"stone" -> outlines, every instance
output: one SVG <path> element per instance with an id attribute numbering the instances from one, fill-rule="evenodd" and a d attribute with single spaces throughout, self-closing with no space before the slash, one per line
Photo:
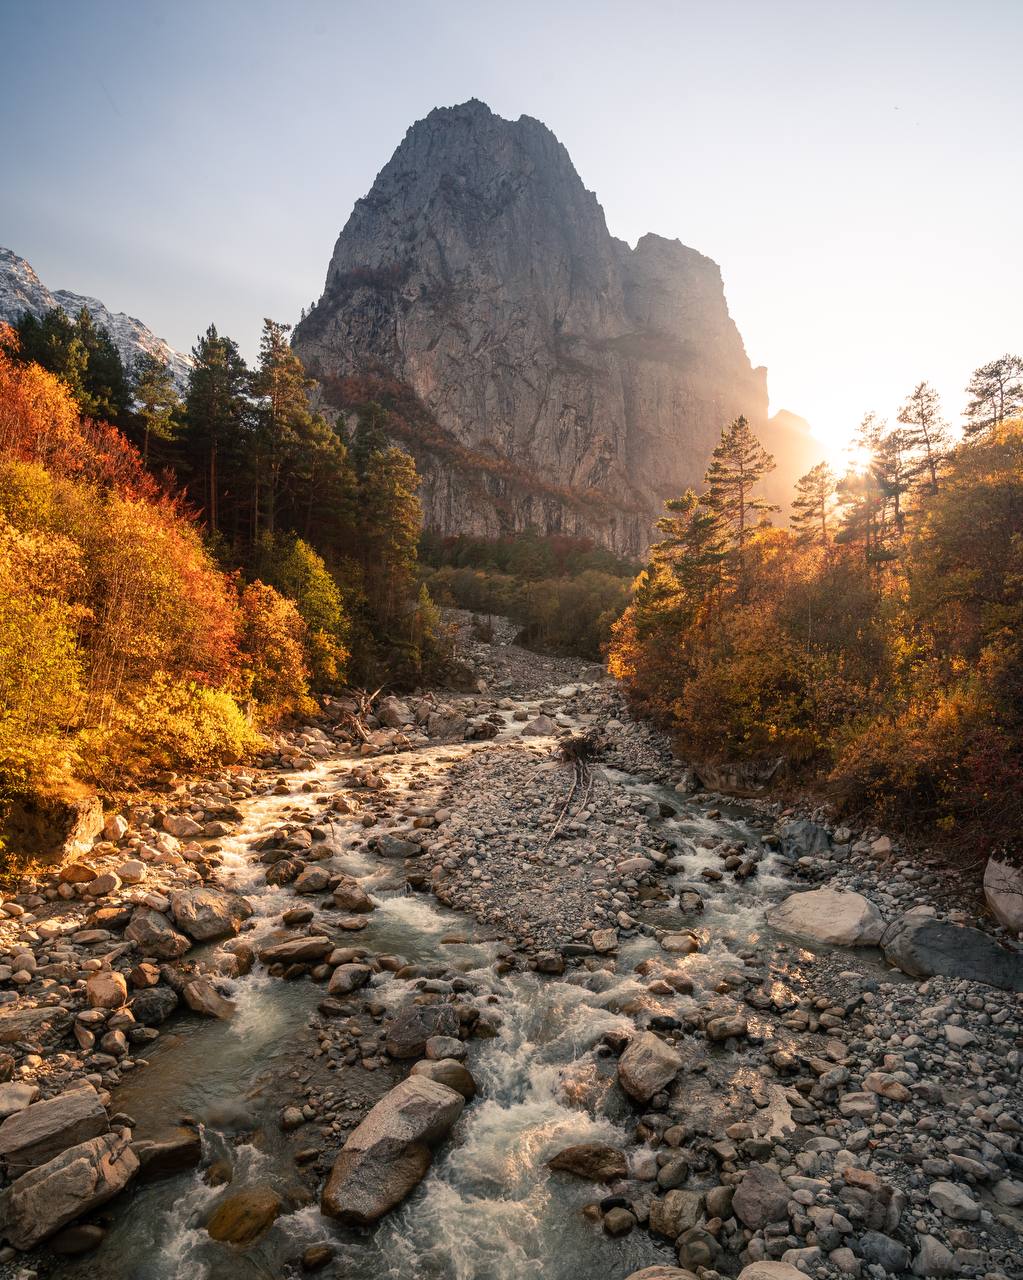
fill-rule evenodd
<path id="1" fill-rule="evenodd" d="M 632 1212 L 621 1206 L 613 1206 L 603 1217 L 603 1230 L 612 1237 L 619 1237 L 630 1233 L 636 1225 L 637 1219 Z"/>
<path id="2" fill-rule="evenodd" d="M 617 929 L 594 930 L 590 936 L 591 945 L 597 954 L 608 954 L 617 950 L 618 946 L 618 940 Z"/>
<path id="3" fill-rule="evenodd" d="M 116 873 L 122 882 L 129 885 L 136 885 L 141 883 L 145 880 L 147 873 L 146 864 L 139 859 L 129 859 L 119 866 Z"/>
<path id="4" fill-rule="evenodd" d="M 24 1082 L 7 1082 L 0 1085 L 0 1120 L 24 1110 L 31 1104 L 35 1102 L 39 1095 L 39 1088 L 34 1083 Z"/>
<path id="5" fill-rule="evenodd" d="M 451 1036 L 440 1035 L 431 1037 L 426 1041 L 425 1052 L 427 1057 L 436 1060 L 451 1058 L 458 1060 L 464 1059 L 466 1055 L 466 1047 L 460 1040 Z"/>
<path id="6" fill-rule="evenodd" d="M 392 729 L 400 729 L 407 725 L 412 723 L 414 718 L 408 704 L 393 696 L 384 697 L 375 707 L 374 713 L 381 724 Z"/>
<path id="7" fill-rule="evenodd" d="M 674 1240 L 684 1232 L 696 1226 L 702 1217 L 705 1200 L 703 1193 L 679 1189 L 672 1189 L 663 1196 L 650 1201 L 649 1220 L 650 1231 Z"/>
<path id="8" fill-rule="evenodd" d="M 983 882 L 985 899 L 992 914 L 999 923 L 1015 934 L 1023 933 L 1023 865 L 1015 865 L 993 854 L 986 864 Z"/>
<path id="9" fill-rule="evenodd" d="M 270 944 L 259 949 L 259 958 L 267 967 L 274 964 L 315 963 L 324 959 L 334 948 L 333 940 L 323 935 L 312 935 Z"/>
<path id="10" fill-rule="evenodd" d="M 858 893 L 824 888 L 790 895 L 767 913 L 768 924 L 777 931 L 807 941 L 852 947 L 878 945 L 885 928 L 883 918 L 875 905 Z"/>
<path id="11" fill-rule="evenodd" d="M 233 1016 L 236 1007 L 233 1002 L 222 996 L 208 977 L 198 977 L 185 984 L 182 993 L 184 1000 L 193 1011 L 205 1016 L 221 1019 L 227 1019 Z"/>
<path id="12" fill-rule="evenodd" d="M 107 872 L 98 875 L 85 885 L 85 891 L 87 895 L 95 897 L 103 897 L 115 892 L 121 888 L 121 881 L 118 875 L 112 872 Z"/>
<path id="13" fill-rule="evenodd" d="M 910 1262 L 910 1251 L 905 1245 L 878 1231 L 868 1230 L 858 1239 L 858 1252 L 866 1261 L 880 1265 L 887 1271 L 897 1275 L 906 1271 Z"/>
<path id="14" fill-rule="evenodd" d="M 763 1164 L 753 1163 L 746 1170 L 733 1196 L 732 1208 L 735 1215 L 743 1224 L 755 1230 L 761 1229 L 768 1224 L 786 1218 L 789 1193 L 787 1185 L 776 1171 Z"/>
<path id="15" fill-rule="evenodd" d="M 358 913 L 368 913 L 374 910 L 374 904 L 369 896 L 354 877 L 345 875 L 332 891 L 334 904 L 343 910 Z"/>
<path id="16" fill-rule="evenodd" d="M 469 1102 L 475 1095 L 477 1088 L 474 1078 L 464 1064 L 452 1058 L 432 1060 L 421 1060 L 413 1066 L 410 1075 L 415 1076 L 421 1075 L 445 1085 L 459 1093 Z"/>
<path id="17" fill-rule="evenodd" d="M 115 813 L 106 818 L 102 831 L 103 838 L 115 844 L 122 839 L 129 829 L 129 825 L 123 816 Z"/>
<path id="18" fill-rule="evenodd" d="M 172 1176 L 195 1167 L 199 1164 L 202 1154 L 202 1140 L 198 1130 L 184 1127 L 179 1129 L 170 1137 L 164 1139 L 135 1141 L 132 1145 L 139 1162 L 139 1182 L 149 1182 Z"/>
<path id="19" fill-rule="evenodd" d="M 185 839 L 203 834 L 203 826 L 186 815 L 174 815 L 168 814 L 163 818 L 162 825 L 165 832 L 179 839 Z"/>
<path id="20" fill-rule="evenodd" d="M 974 1221 L 980 1218 L 980 1206 L 961 1185 L 941 1180 L 933 1183 L 928 1190 L 928 1199 L 946 1217 L 959 1221 Z M 3 1132 L 0 1127 L 0 1139 Z"/>
<path id="21" fill-rule="evenodd" d="M 906 1086 L 887 1073 L 879 1072 L 871 1072 L 864 1077 L 863 1084 L 864 1090 L 897 1102 L 908 1102 L 911 1098 L 911 1092 Z"/>
<path id="22" fill-rule="evenodd" d="M 137 991 L 131 1000 L 130 1008 L 136 1022 L 144 1026 L 153 1027 L 160 1025 L 176 1010 L 179 1004 L 179 998 L 176 992 L 168 986 L 161 985 Z"/>
<path id="23" fill-rule="evenodd" d="M 92 866 L 79 862 L 72 862 L 61 868 L 58 879 L 61 883 L 72 884 L 86 884 L 96 879 L 98 874 Z"/>
<path id="24" fill-rule="evenodd" d="M 891 926 L 883 941 L 883 950 L 888 961 L 911 976 L 921 978 L 938 975 L 967 979 L 1005 990 L 1023 992 L 1023 958 L 1008 951 L 982 931 L 939 920 L 921 913 L 909 912 Z"/>
<path id="25" fill-rule="evenodd" d="M 710 1019 L 707 1023 L 705 1029 L 705 1036 L 712 1042 L 722 1042 L 730 1038 L 740 1038 L 748 1035 L 748 1021 L 742 1014 L 734 1014 Z"/>
<path id="26" fill-rule="evenodd" d="M 952 1252 L 939 1239 L 927 1234 L 922 1234 L 917 1239 L 918 1250 L 912 1262 L 911 1270 L 914 1275 L 922 1277 L 944 1277 L 953 1275 L 955 1270 Z"/>
<path id="27" fill-rule="evenodd" d="M 206 1223 L 206 1229 L 211 1238 L 241 1247 L 251 1244 L 266 1232 L 280 1214 L 283 1206 L 280 1196 L 269 1187 L 255 1187 L 233 1192 L 216 1206 Z"/>
<path id="28" fill-rule="evenodd" d="M 1017 1208 L 1023 1206 L 1023 1181 L 1006 1178 L 995 1182 L 992 1188 L 992 1193 L 997 1203 L 1006 1207 Z"/>
<path id="29" fill-rule="evenodd" d="M 523 736 L 546 736 L 554 734 L 557 730 L 557 724 L 552 718 L 546 715 L 539 715 L 532 721 L 526 724 L 522 730 Z"/>
<path id="30" fill-rule="evenodd" d="M 49 1161 L 27 1171 L 0 1195 L 0 1234 L 17 1248 L 24 1250 L 32 1248 L 70 1222 L 109 1200 L 126 1186 L 138 1170 L 138 1161 L 125 1132 L 106 1133 L 65 1149 Z"/>
<path id="31" fill-rule="evenodd" d="M 655 1265 L 631 1273 L 625 1280 L 698 1280 L 694 1273 L 686 1269 L 663 1265 Z"/>
<path id="32" fill-rule="evenodd" d="M 10 1044 L 37 1037 L 48 1027 L 61 1028 L 67 1024 L 68 1018 L 67 1012 L 58 1006 L 40 1007 L 28 1006 L 11 1010 L 0 1009 L 0 1044 Z"/>
<path id="33" fill-rule="evenodd" d="M 66 1149 L 108 1132 L 109 1123 L 106 1111 L 95 1088 L 86 1081 L 75 1087 L 44 1101 L 37 1102 L 7 1118 L 0 1127 L 0 1159 L 12 1176 L 47 1162 Z"/>
<path id="34" fill-rule="evenodd" d="M 353 963 L 339 965 L 332 973 L 328 985 L 328 994 L 333 996 L 350 994 L 367 984 L 372 975 L 372 970 L 368 965 Z"/>
<path id="35" fill-rule="evenodd" d="M 677 1052 L 652 1032 L 644 1032 L 632 1039 L 618 1061 L 618 1079 L 621 1086 L 630 1097 L 642 1103 L 649 1102 L 653 1096 L 671 1084 L 682 1068 L 683 1060 Z"/>
<path id="36" fill-rule="evenodd" d="M 592 1182 L 611 1182 L 627 1176 L 628 1164 L 626 1156 L 622 1150 L 603 1143 L 584 1143 L 564 1148 L 546 1162 L 548 1167 L 553 1170 L 569 1173 Z"/>
<path id="37" fill-rule="evenodd" d="M 322 1213 L 350 1225 L 369 1226 L 399 1204 L 424 1177 L 432 1160 L 432 1149 L 447 1135 L 459 1117 L 466 1102 L 461 1094 L 445 1085 L 421 1076 L 410 1076 L 385 1094 L 348 1138 L 332 1167 L 321 1201 Z"/>
<path id="38" fill-rule="evenodd" d="M 86 983 L 86 1001 L 91 1008 L 116 1009 L 126 1004 L 128 991 L 126 979 L 119 971 L 102 970 L 90 975 Z"/>
<path id="39" fill-rule="evenodd" d="M 797 819 L 785 823 L 779 829 L 778 833 L 781 839 L 783 851 L 786 857 L 797 858 L 802 856 L 817 857 L 828 852 L 831 847 L 831 839 L 825 828 L 807 819 Z"/>
<path id="40" fill-rule="evenodd" d="M 191 942 L 187 937 L 175 930 L 165 915 L 147 907 L 140 907 L 134 913 L 125 931 L 125 938 L 134 942 L 142 954 L 168 960 L 179 958 L 191 948 Z"/>
<path id="41" fill-rule="evenodd" d="M 458 1014 L 451 1004 L 418 1005 L 413 1003 L 405 1005 L 397 1014 L 388 1029 L 385 1044 L 386 1051 L 392 1057 L 401 1059 L 421 1056 L 425 1051 L 427 1041 L 436 1035 L 456 1036 L 459 1028 Z"/>
<path id="42" fill-rule="evenodd" d="M 790 1264 L 778 1261 L 758 1261 L 745 1266 L 738 1276 L 738 1280 L 807 1280 L 806 1274 Z"/>
<path id="43" fill-rule="evenodd" d="M 331 874 L 325 867 L 313 865 L 305 868 L 293 882 L 293 888 L 296 893 L 309 895 L 321 893 L 327 890 L 331 881 Z"/>
<path id="44" fill-rule="evenodd" d="M 74 1256 L 93 1251 L 102 1243 L 106 1235 L 105 1228 L 97 1224 L 75 1224 L 60 1231 L 48 1241 L 47 1249 L 51 1253 L 63 1256 Z"/>
<path id="45" fill-rule="evenodd" d="M 177 926 L 194 941 L 211 941 L 234 935 L 238 932 L 242 922 L 252 916 L 252 907 L 245 898 L 237 894 L 202 887 L 174 892 L 170 896 L 170 912 Z"/>

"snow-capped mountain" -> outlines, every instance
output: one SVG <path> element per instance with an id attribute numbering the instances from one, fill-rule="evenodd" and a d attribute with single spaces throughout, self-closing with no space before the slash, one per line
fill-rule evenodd
<path id="1" fill-rule="evenodd" d="M 165 361 L 169 366 L 179 389 L 184 389 L 192 362 L 191 357 L 172 348 L 139 320 L 122 312 L 112 313 L 100 300 L 65 290 L 52 291 L 43 284 L 30 264 L 9 249 L 0 247 L 0 321 L 14 323 L 27 311 L 40 318 L 50 309 L 58 307 L 74 318 L 84 305 L 98 327 L 107 330 L 128 369 L 139 351 L 145 351 Z"/>

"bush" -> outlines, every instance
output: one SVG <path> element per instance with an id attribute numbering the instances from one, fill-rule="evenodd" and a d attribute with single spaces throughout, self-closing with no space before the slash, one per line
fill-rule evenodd
<path id="1" fill-rule="evenodd" d="M 257 581 L 247 586 L 241 596 L 242 627 L 241 631 L 242 687 L 250 702 L 253 719 L 261 725 L 272 724 L 286 716 L 315 713 L 315 705 L 309 695 L 308 686 L 309 673 L 305 657 L 307 629 L 294 603 L 266 584 Z"/>

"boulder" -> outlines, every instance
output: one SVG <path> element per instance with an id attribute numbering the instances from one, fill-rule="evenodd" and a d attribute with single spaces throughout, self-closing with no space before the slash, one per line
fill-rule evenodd
<path id="1" fill-rule="evenodd" d="M 374 905 L 369 896 L 354 877 L 344 875 L 333 889 L 333 899 L 336 906 L 346 911 L 358 913 L 368 913 L 374 910 Z"/>
<path id="2" fill-rule="evenodd" d="M 246 1246 L 254 1242 L 270 1227 L 280 1214 L 282 1207 L 281 1197 L 269 1187 L 248 1188 L 232 1193 L 217 1205 L 207 1221 L 206 1229 L 212 1239 L 240 1246 Z"/>
<path id="3" fill-rule="evenodd" d="M 234 1014 L 236 1007 L 233 1002 L 222 996 L 208 977 L 198 977 L 185 984 L 182 993 L 185 1001 L 192 1010 L 204 1016 L 227 1020 Z"/>
<path id="4" fill-rule="evenodd" d="M 723 763 L 710 762 L 694 764 L 692 770 L 701 785 L 709 790 L 740 795 L 756 795 L 762 792 L 783 773 L 785 766 L 785 757 L 778 757 L 773 760 L 760 760 Z"/>
<path id="5" fill-rule="evenodd" d="M 368 965 L 355 963 L 340 965 L 334 969 L 328 984 L 328 994 L 333 996 L 350 994 L 368 983 L 372 975 L 372 970 Z"/>
<path id="6" fill-rule="evenodd" d="M 906 914 L 892 925 L 882 941 L 885 957 L 896 967 L 914 978 L 940 975 L 971 980 L 1002 989 L 1023 992 L 1023 958 L 998 945 L 990 936 L 979 930 L 952 924 L 914 911 Z"/>
<path id="7" fill-rule="evenodd" d="M 192 944 L 187 937 L 175 930 L 165 915 L 148 907 L 140 907 L 134 913 L 125 931 L 125 937 L 134 942 L 141 953 L 166 960 L 179 958 L 189 950 Z"/>
<path id="8" fill-rule="evenodd" d="M 132 1147 L 139 1161 L 139 1179 L 146 1182 L 159 1180 L 193 1168 L 199 1163 L 202 1153 L 202 1140 L 198 1130 L 190 1128 L 180 1128 L 171 1137 L 160 1140 L 145 1140 L 133 1142 Z"/>
<path id="9" fill-rule="evenodd" d="M 831 839 L 825 828 L 807 819 L 797 819 L 784 823 L 779 830 L 783 852 L 787 858 L 797 858 L 805 856 L 818 856 L 829 851 L 831 847 Z"/>
<path id="10" fill-rule="evenodd" d="M 633 1038 L 619 1060 L 618 1065 L 618 1080 L 624 1091 L 637 1101 L 646 1103 L 657 1093 L 666 1088 L 675 1078 L 683 1066 L 682 1058 L 677 1052 L 652 1032 L 645 1032 Z"/>
<path id="11" fill-rule="evenodd" d="M 374 709 L 375 716 L 381 724 L 388 728 L 399 729 L 413 722 L 413 714 L 408 704 L 393 696 L 389 696 L 381 700 Z"/>
<path id="12" fill-rule="evenodd" d="M 424 1076 L 445 1085 L 459 1093 L 469 1102 L 476 1094 L 476 1083 L 468 1069 L 460 1062 L 453 1058 L 445 1058 L 436 1060 L 422 1060 L 414 1065 L 410 1074 L 414 1076 Z"/>
<path id="13" fill-rule="evenodd" d="M 758 1231 L 768 1224 L 786 1219 L 789 1196 L 789 1189 L 779 1173 L 765 1165 L 754 1163 L 748 1167 L 733 1197 L 733 1213 L 746 1226 Z"/>
<path id="14" fill-rule="evenodd" d="M 245 898 L 237 894 L 201 887 L 172 893 L 170 897 L 170 912 L 175 922 L 182 931 L 195 941 L 209 941 L 231 936 L 237 933 L 243 921 L 252 915 L 252 908 Z"/>
<path id="15" fill-rule="evenodd" d="M 36 1007 L 28 1006 L 16 1009 L 0 1009 L 0 1044 L 9 1044 L 28 1039 L 33 1039 L 39 1035 L 49 1026 L 63 1028 L 69 1021 L 67 1011 L 58 1006 Z"/>
<path id="16" fill-rule="evenodd" d="M 109 1009 L 118 1009 L 127 1002 L 127 983 L 124 975 L 116 971 L 102 970 L 90 975 L 86 983 L 86 1000 L 90 1008 Z"/>
<path id="17" fill-rule="evenodd" d="M 689 1270 L 668 1265 L 654 1265 L 632 1273 L 625 1280 L 697 1280 L 695 1274 Z"/>
<path id="18" fill-rule="evenodd" d="M 738 1276 L 738 1280 L 807 1280 L 807 1273 L 790 1264 L 778 1261 L 760 1261 L 745 1266 Z"/>
<path id="19" fill-rule="evenodd" d="M 627 1176 L 628 1166 L 626 1155 L 622 1150 L 603 1143 L 585 1143 L 567 1147 L 560 1151 L 546 1163 L 550 1169 L 569 1173 L 592 1182 L 611 1182 Z"/>
<path id="20" fill-rule="evenodd" d="M 125 818 L 119 814 L 112 814 L 106 818 L 102 829 L 102 833 L 105 840 L 116 843 L 123 838 L 129 829 L 129 825 Z"/>
<path id="21" fill-rule="evenodd" d="M 551 717 L 541 714 L 523 728 L 521 733 L 525 736 L 546 736 L 554 734 L 557 730 L 557 724 Z"/>
<path id="22" fill-rule="evenodd" d="M 424 1177 L 432 1161 L 432 1148 L 451 1130 L 466 1103 L 461 1094 L 443 1084 L 421 1076 L 410 1076 L 388 1092 L 373 1108 L 348 1139 L 335 1162 L 322 1195 L 322 1213 L 352 1225 L 370 1225 L 401 1202 Z"/>
<path id="23" fill-rule="evenodd" d="M 95 1137 L 65 1150 L 47 1162 L 25 1173 L 0 1195 L 0 1234 L 18 1249 L 30 1249 L 74 1219 L 108 1201 L 125 1187 L 138 1170 L 138 1161 L 125 1130 Z"/>
<path id="24" fill-rule="evenodd" d="M 974 1221 L 979 1219 L 981 1210 L 978 1202 L 974 1200 L 962 1186 L 948 1181 L 937 1181 L 928 1188 L 928 1199 L 946 1217 L 960 1221 Z"/>
<path id="25" fill-rule="evenodd" d="M 669 1190 L 663 1197 L 653 1199 L 650 1204 L 649 1219 L 650 1230 L 657 1234 L 673 1239 L 692 1228 L 700 1221 L 703 1211 L 705 1198 L 702 1193 L 678 1189 Z"/>
<path id="26" fill-rule="evenodd" d="M 330 872 L 324 867 L 316 865 L 306 867 L 296 878 L 293 883 L 293 888 L 296 893 L 306 895 L 312 895 L 324 892 L 328 889 L 332 877 Z"/>
<path id="27" fill-rule="evenodd" d="M 78 1086 L 54 1097 L 34 1104 L 8 1117 L 0 1127 L 0 1158 L 12 1176 L 47 1162 L 67 1148 L 109 1132 L 109 1123 L 106 1111 L 95 1088 L 84 1082 Z"/>
<path id="28" fill-rule="evenodd" d="M 468 723 L 465 716 L 450 708 L 444 708 L 430 713 L 427 717 L 425 726 L 427 734 L 433 739 L 448 740 L 463 740 Z"/>
<path id="29" fill-rule="evenodd" d="M 163 817 L 162 825 L 164 831 L 178 839 L 185 839 L 200 835 L 204 832 L 202 825 L 186 815 L 175 815 L 169 814 Z"/>
<path id="30" fill-rule="evenodd" d="M 987 904 L 996 920 L 1014 934 L 1023 933 L 1023 866 L 1011 864 L 993 856 L 988 859 L 983 880 L 984 893 Z"/>
<path id="31" fill-rule="evenodd" d="M 57 865 L 86 853 L 103 828 L 103 809 L 99 797 L 84 790 L 71 789 L 62 794 L 49 795 L 34 790 L 22 797 L 16 797 L 6 806 L 2 834 L 5 852 L 9 855 L 26 855 L 34 860 L 51 865 Z"/>
<path id="32" fill-rule="evenodd" d="M 843 946 L 877 946 L 885 927 L 883 919 L 876 906 L 860 894 L 825 888 L 792 894 L 768 912 L 767 919 L 770 926 L 778 931 L 803 940 Z"/>
<path id="33" fill-rule="evenodd" d="M 23 1110 L 36 1101 L 39 1095 L 39 1089 L 35 1084 L 23 1082 L 7 1082 L 0 1085 L 0 1121 Z"/>
<path id="34" fill-rule="evenodd" d="M 460 1027 L 457 1012 L 451 1004 L 436 1004 L 428 1005 L 408 1004 L 401 1009 L 388 1029 L 385 1045 L 387 1053 L 392 1057 L 401 1059 L 421 1056 L 425 1051 L 427 1040 L 437 1035 L 456 1036 Z"/>
<path id="35" fill-rule="evenodd" d="M 178 1007 L 179 998 L 176 992 L 168 986 L 160 985 L 138 991 L 132 999 L 130 1009 L 137 1023 L 151 1027 L 160 1025 Z"/>
<path id="36" fill-rule="evenodd" d="M 292 939 L 268 945 L 259 949 L 259 959 L 268 966 L 278 963 L 286 965 L 296 963 L 315 963 L 325 958 L 333 950 L 334 944 L 330 938 L 322 935 L 312 935 Z"/>

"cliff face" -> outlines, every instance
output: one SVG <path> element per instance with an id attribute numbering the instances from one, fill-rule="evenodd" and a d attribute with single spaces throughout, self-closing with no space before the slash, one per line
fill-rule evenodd
<path id="1" fill-rule="evenodd" d="M 434 112 L 413 126 L 337 239 L 322 298 L 294 333 L 295 348 L 321 383 L 326 401 L 345 408 L 371 392 L 398 409 L 391 424 L 418 459 L 427 524 L 443 532 L 494 534 L 534 526 L 544 532 L 588 534 L 624 554 L 643 551 L 664 499 L 699 481 L 723 423 L 744 412 L 770 448 L 765 370 L 752 368 L 727 308 L 718 265 L 678 242 L 647 234 L 634 249 L 610 236 L 597 198 L 584 188 L 565 149 L 542 123 L 527 117 L 508 122 L 476 101 Z"/>

